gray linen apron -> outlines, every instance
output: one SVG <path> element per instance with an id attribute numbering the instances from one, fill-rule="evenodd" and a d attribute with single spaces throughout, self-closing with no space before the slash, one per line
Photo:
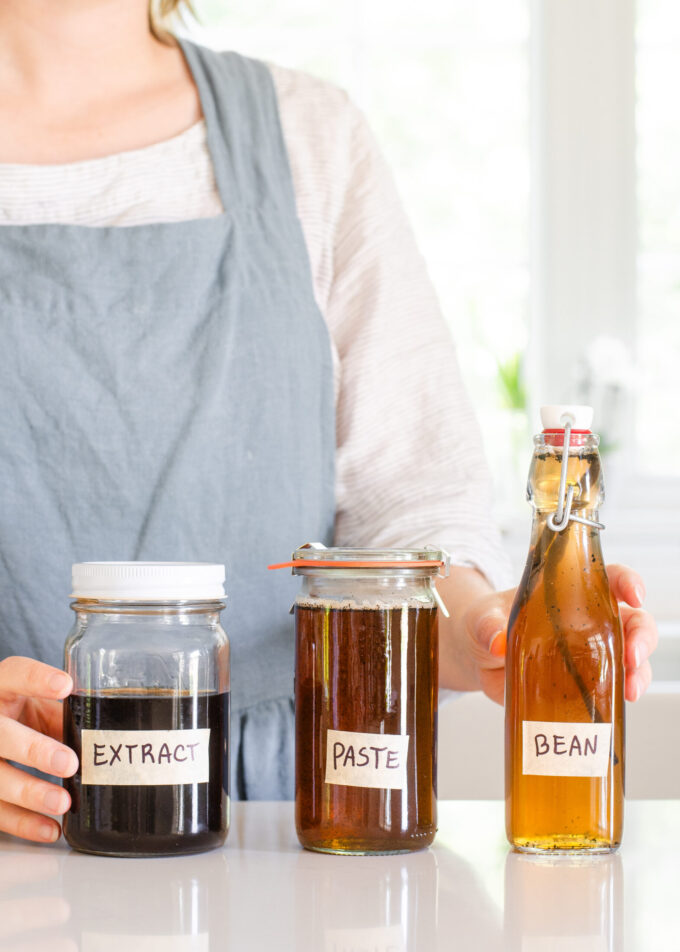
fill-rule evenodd
<path id="1" fill-rule="evenodd" d="M 295 199 L 272 79 L 266 66 L 232 53 L 216 53 L 185 42 L 181 45 L 199 90 L 217 182 L 225 212 L 217 218 L 120 228 L 42 225 L 0 227 L 0 646 L 3 656 L 22 653 L 61 666 L 63 643 L 73 618 L 68 606 L 71 562 L 89 560 L 195 560 L 227 563 L 228 602 L 224 620 L 232 645 L 232 794 L 239 798 L 272 799 L 293 796 L 293 629 L 289 609 L 298 587 L 288 572 L 268 573 L 266 564 L 285 557 L 305 538 L 331 542 L 334 517 L 334 418 L 331 353 L 327 329 L 314 299 L 310 266 Z"/>

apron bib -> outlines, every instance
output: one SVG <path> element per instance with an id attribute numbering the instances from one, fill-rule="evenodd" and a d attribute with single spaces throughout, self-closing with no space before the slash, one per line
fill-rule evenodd
<path id="1" fill-rule="evenodd" d="M 61 666 L 64 639 L 73 621 L 68 602 L 71 563 L 92 560 L 176 560 L 226 562 L 228 600 L 224 620 L 232 645 L 232 794 L 244 797 L 292 797 L 293 624 L 288 612 L 298 590 L 294 578 L 265 569 L 307 538 L 332 542 L 334 515 L 334 413 L 331 351 L 327 328 L 314 299 L 309 259 L 297 212 L 274 86 L 266 66 L 233 53 L 216 53 L 185 42 L 181 46 L 200 92 L 216 179 L 225 212 L 217 218 L 119 228 L 60 225 L 1 226 L 0 230 L 0 629 L 2 655 L 24 654 Z"/>

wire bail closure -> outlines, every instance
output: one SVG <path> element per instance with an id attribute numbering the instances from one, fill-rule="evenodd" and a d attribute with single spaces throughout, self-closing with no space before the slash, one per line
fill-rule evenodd
<path id="1" fill-rule="evenodd" d="M 576 489 L 574 485 L 567 486 L 567 481 L 570 439 L 573 422 L 572 418 L 566 415 L 561 419 L 564 424 L 564 439 L 557 510 L 549 515 L 547 519 L 547 524 L 550 529 L 558 533 L 564 530 L 571 520 L 600 530 L 605 529 L 605 524 L 573 514 L 571 510 Z"/>

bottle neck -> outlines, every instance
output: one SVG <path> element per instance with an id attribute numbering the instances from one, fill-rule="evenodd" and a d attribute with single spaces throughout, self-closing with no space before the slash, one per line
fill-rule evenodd
<path id="1" fill-rule="evenodd" d="M 587 562 L 589 568 L 599 568 L 603 563 L 601 543 L 601 531 L 597 528 L 573 521 L 569 522 L 564 530 L 558 533 L 548 525 L 548 519 L 551 513 L 546 511 L 535 510 L 533 516 L 531 538 L 531 549 L 529 559 L 532 563 L 539 553 L 544 553 L 550 544 L 555 541 L 552 537 L 559 537 L 562 548 L 580 561 Z M 598 510 L 580 510 L 579 515 L 598 521 Z"/>
<path id="2" fill-rule="evenodd" d="M 534 509 L 532 519 L 532 532 L 545 530 L 554 531 L 548 525 L 548 520 L 554 512 L 554 510 L 542 510 Z M 570 520 L 563 531 L 569 531 L 575 534 L 579 531 L 593 531 L 599 539 L 600 530 L 596 528 L 574 520 Z M 599 511 L 596 509 L 573 509 L 572 511 L 581 518 L 594 522 L 599 521 Z"/>
<path id="3" fill-rule="evenodd" d="M 572 513 L 582 518 L 597 519 L 597 512 L 604 499 L 604 489 L 601 463 L 597 447 L 598 439 L 593 433 L 583 440 L 565 447 L 557 440 L 553 441 L 549 434 L 542 433 L 534 438 L 534 450 L 527 485 L 527 497 L 537 515 L 546 518 L 555 512 L 558 519 L 570 501 L 569 508 Z"/>

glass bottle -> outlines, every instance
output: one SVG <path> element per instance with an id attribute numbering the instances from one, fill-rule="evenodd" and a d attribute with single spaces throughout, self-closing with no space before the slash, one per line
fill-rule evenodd
<path id="1" fill-rule="evenodd" d="M 624 682 L 622 630 L 618 606 L 611 593 L 601 550 L 598 511 L 604 496 L 598 437 L 589 430 L 592 413 L 587 407 L 543 407 L 543 432 L 535 437 L 527 493 L 534 510 L 531 544 L 525 570 L 509 617 L 506 662 L 506 825 L 509 842 L 517 849 L 529 852 L 607 852 L 619 847 L 622 833 L 624 789 Z"/>
<path id="2" fill-rule="evenodd" d="M 218 616 L 224 605 L 224 566 L 192 563 L 108 562 L 73 565 L 74 625 L 65 644 L 65 669 L 75 681 L 72 695 L 64 702 L 64 742 L 75 750 L 79 758 L 79 771 L 64 783 L 73 800 L 64 820 L 64 836 L 71 847 L 100 855 L 137 856 L 200 852 L 223 844 L 228 830 L 229 678 L 229 643 Z"/>
<path id="3" fill-rule="evenodd" d="M 440 550 L 390 550 L 302 547 L 293 555 L 293 571 L 302 577 L 302 589 L 296 603 L 296 827 L 303 847 L 324 852 L 365 854 L 414 851 L 429 846 L 436 833 L 436 725 L 438 686 L 438 648 L 437 597 L 432 582 L 443 566 Z"/>

